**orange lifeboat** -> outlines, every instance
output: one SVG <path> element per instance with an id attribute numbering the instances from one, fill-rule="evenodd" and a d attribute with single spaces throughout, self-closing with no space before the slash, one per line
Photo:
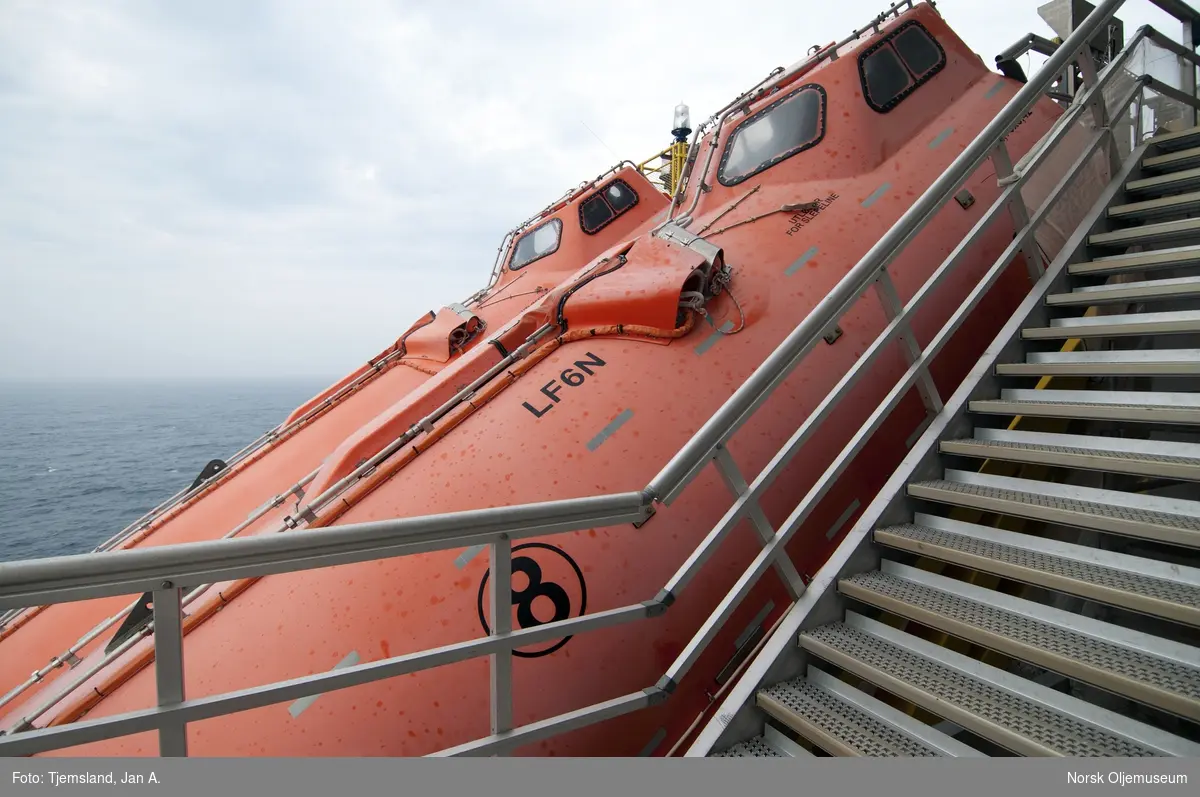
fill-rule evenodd
<path id="1" fill-rule="evenodd" d="M 703 127 L 687 184 L 672 205 L 628 165 L 573 192 L 516 231 L 487 289 L 418 321 L 395 345 L 293 414 L 276 440 L 220 475 L 122 546 L 157 545 L 222 536 L 268 500 L 267 510 L 238 533 L 251 535 L 610 493 L 640 490 L 1016 93 L 1019 84 L 990 72 L 930 5 L 920 3 L 831 54 L 828 47 L 746 96 L 720 124 Z M 487 634 L 487 556 L 468 548 L 212 585 L 188 603 L 184 639 L 187 696 L 198 698 L 459 642 Z M 207 756 L 415 756 L 489 734 L 487 660 L 472 660 L 296 701 L 190 723 L 189 754 Z M 513 548 L 513 618 L 517 629 L 623 606 L 654 596 L 728 508 L 729 494 L 716 475 L 706 471 L 677 500 L 644 523 L 525 540 Z M 519 649 L 513 668 L 514 723 L 525 724 L 644 688 L 658 680 L 760 548 L 745 522 L 662 617 Z M 518 754 L 622 756 L 665 752 L 702 710 L 753 631 L 769 625 L 791 602 L 780 578 L 762 578 L 666 703 L 531 745 Z M 137 637 L 137 607 L 120 624 L 72 652 L 76 666 L 57 669 L 0 709 L 0 728 L 18 730 L 108 716 L 156 705 L 152 640 Z M 736 435 L 728 450 L 744 471 L 761 469 L 888 322 L 870 296 L 856 306 Z M 787 552 L 802 578 L 814 574 L 903 456 L 926 411 L 915 389 L 888 419 L 791 541 Z M 899 345 L 847 394 L 806 450 L 820 453 L 786 468 L 761 503 L 767 519 L 777 527 L 907 367 Z M 66 604 L 23 614 L 0 635 L 0 694 L 129 603 L 113 599 Z M 995 172 L 985 166 L 967 183 L 966 198 L 943 209 L 889 270 L 901 302 L 907 301 L 1000 194 Z M 1019 258 L 934 362 L 931 375 L 943 396 L 951 392 L 1029 288 L 1026 268 Z M 998 223 L 939 288 L 912 325 L 918 341 L 929 341 L 1012 238 L 1013 227 Z M 1044 99 L 1006 141 L 1014 161 L 1031 148 L 1062 112 Z M 156 735 L 139 734 L 57 751 L 67 755 L 156 755 Z M 271 506 L 269 500 L 307 475 L 303 496 Z M 523 346 L 528 355 L 510 368 L 503 358 Z"/>

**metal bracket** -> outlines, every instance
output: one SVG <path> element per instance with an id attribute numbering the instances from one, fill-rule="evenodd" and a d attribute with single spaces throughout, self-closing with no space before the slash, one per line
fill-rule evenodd
<path id="1" fill-rule="evenodd" d="M 679 244 L 700 254 L 710 268 L 723 260 L 723 249 L 694 234 L 687 231 L 677 224 L 672 222 L 663 226 L 655 235 L 662 239 Z M 711 275 L 706 273 L 706 280 Z"/>

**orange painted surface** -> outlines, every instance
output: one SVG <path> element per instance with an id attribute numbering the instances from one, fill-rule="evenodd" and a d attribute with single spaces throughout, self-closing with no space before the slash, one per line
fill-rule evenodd
<path id="1" fill-rule="evenodd" d="M 698 231 L 757 185 L 760 189 L 713 224 L 708 234 L 734 270 L 730 290 L 746 316 L 744 330 L 716 338 L 707 320 L 678 317 L 679 292 L 699 261 L 696 252 L 646 235 L 655 214 L 639 209 L 641 230 L 611 235 L 602 250 L 503 272 L 488 297 L 538 289 L 500 322 L 472 306 L 489 324 L 487 341 L 500 334 L 515 342 L 561 312 L 568 334 L 526 370 L 499 377 L 427 440 L 421 436 L 340 499 L 328 518 L 343 524 L 641 489 L 1015 94 L 1016 85 L 993 74 L 924 4 L 883 29 L 917 18 L 946 49 L 947 67 L 883 117 L 863 103 L 855 59 L 847 54 L 808 73 L 797 84 L 818 83 L 828 94 L 826 134 L 820 144 L 728 189 L 711 177 L 689 230 Z M 195 606 L 185 636 L 186 692 L 194 698 L 329 670 L 348 657 L 367 662 L 479 637 L 485 633 L 487 555 L 458 549 L 216 586 Z M 188 739 L 192 755 L 348 756 L 424 754 L 488 734 L 488 679 L 486 658 L 322 695 L 309 705 L 285 703 L 191 724 Z M 724 513 L 732 498 L 712 467 L 640 529 L 629 525 L 519 541 L 513 567 L 530 574 L 526 558 L 541 568 L 538 583 L 515 573 L 514 622 L 601 611 L 652 598 Z M 514 719 L 522 724 L 653 686 L 759 550 L 752 528 L 743 522 L 664 616 L 528 649 L 514 663 Z M 766 607 L 768 626 L 789 603 L 776 576 L 761 580 L 666 704 L 529 746 L 526 755 L 636 755 L 661 727 L 668 731 L 660 755 L 693 720 L 749 621 Z M 884 328 L 885 316 L 871 291 L 839 323 L 844 334 L 832 345 L 819 344 L 732 440 L 728 448 L 748 478 L 761 469 Z M 918 395 L 912 390 L 801 526 L 788 549 L 801 574 L 814 575 L 907 451 L 906 441 L 925 417 Z M 464 384 L 500 356 L 478 343 L 420 386 L 397 390 L 322 439 L 299 472 L 332 451 L 318 482 L 326 485 L 405 428 L 441 385 Z M 765 495 L 763 511 L 778 528 L 907 367 L 896 343 L 854 388 Z M 70 694 L 39 725 L 151 707 L 156 700 L 151 644 L 142 642 Z M 1000 194 L 987 164 L 967 184 L 976 201 L 966 209 L 951 201 L 889 270 L 902 298 L 908 299 Z M 933 366 L 943 397 L 953 390 L 1029 288 L 1025 265 L 1017 259 Z M 1005 216 L 924 306 L 913 327 L 921 344 L 929 341 L 1012 238 L 1012 225 Z M 156 736 L 145 734 L 64 750 L 69 755 L 156 755 Z M 1014 161 L 1030 148 L 1060 111 L 1047 100 L 1008 139 Z M 724 293 L 706 305 L 714 324 L 739 320 L 730 297 Z M 214 520 L 227 499 L 224 486 L 192 514 Z M 559 254 L 568 253 L 576 204 L 557 209 L 565 231 Z M 783 205 L 822 199 L 821 212 L 769 213 Z M 58 653 L 79 634 L 43 631 Z M 642 325 L 659 331 L 650 339 L 616 326 Z M 559 603 L 546 591 L 537 584 L 557 583 Z M 22 714 L 19 704 L 3 720 L 6 727 Z M 760 220 L 723 230 L 726 226 L 764 213 Z M 21 670 L 4 664 L 7 683 Z"/>

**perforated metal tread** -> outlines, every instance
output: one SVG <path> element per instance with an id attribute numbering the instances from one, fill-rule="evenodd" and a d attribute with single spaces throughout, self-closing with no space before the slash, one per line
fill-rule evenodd
<path id="1" fill-rule="evenodd" d="M 1074 717 L 1045 704 L 924 656 L 845 623 L 834 623 L 802 633 L 799 642 L 804 649 L 1012 751 L 1033 756 L 1112 757 L 1158 757 L 1166 753 Z M 1070 706 L 1080 702 L 1064 697 L 1059 703 Z M 990 674 L 996 669 L 978 664 L 979 671 Z"/>
<path id="2" fill-rule="evenodd" d="M 1083 307 L 1132 302 L 1138 302 L 1194 298 L 1200 296 L 1200 277 L 1183 277 L 1161 280 L 1145 280 L 1134 282 L 1108 284 L 1094 288 L 1080 289 L 1065 293 L 1051 294 L 1046 297 L 1046 304 L 1052 306 L 1076 306 Z"/>
<path id="3" fill-rule="evenodd" d="M 942 522 L 962 528 L 964 533 L 914 524 L 899 525 L 876 530 L 873 537 L 879 544 L 1066 593 L 1200 627 L 1200 571 L 1176 566 L 1174 576 L 1190 575 L 1191 583 L 1134 572 L 1132 568 L 1140 566 L 1156 569 L 1162 566 L 1156 562 L 996 529 L 937 519 L 929 522 Z"/>
<path id="4" fill-rule="evenodd" d="M 1174 152 L 1195 146 L 1200 145 L 1200 125 L 1185 130 L 1160 134 L 1151 138 L 1148 142 L 1151 146 L 1163 152 Z"/>
<path id="5" fill-rule="evenodd" d="M 1200 349 L 1157 349 L 1130 351 L 1053 353 L 1060 356 L 1051 356 L 1046 353 L 1030 353 L 1022 363 L 997 363 L 995 373 L 1000 376 L 1128 376 L 1132 375 L 1153 376 L 1179 376 L 1200 374 Z"/>
<path id="6" fill-rule="evenodd" d="M 1009 399 L 987 399 L 969 402 L 969 411 L 979 413 L 1017 416 L 1022 415 L 1074 419 L 1105 420 L 1152 423 L 1193 424 L 1200 423 L 1200 408 L 1181 406 L 1146 404 L 1118 404 L 1086 402 L 1013 400 Z M 1078 391 L 1083 397 L 1090 391 Z M 1148 402 L 1152 394 L 1147 394 Z"/>
<path id="7" fill-rule="evenodd" d="M 759 706 L 771 716 L 787 725 L 823 750 L 835 755 L 873 757 L 936 757 L 942 755 L 939 751 L 860 709 L 831 691 L 802 678 L 761 689 L 757 697 Z"/>
<path id="8" fill-rule="evenodd" d="M 1200 209 L 1200 192 L 1191 192 L 1156 199 L 1111 206 L 1107 212 L 1109 217 L 1117 220 L 1140 219 L 1150 219 L 1164 217 L 1180 213 L 1188 213 Z"/>
<path id="9" fill-rule="evenodd" d="M 993 458 L 1007 461 L 1053 465 L 1057 466 L 1190 480 L 1200 480 L 1200 458 L 1195 458 L 1093 448 L 991 440 L 963 439 L 939 442 L 939 449 L 944 453 L 981 458 Z"/>
<path id="10" fill-rule="evenodd" d="M 1176 171 L 1161 175 L 1128 181 L 1125 185 L 1126 190 L 1132 194 L 1159 195 L 1175 192 L 1181 192 L 1196 188 L 1200 183 L 1200 168 L 1193 168 Z"/>
<path id="11" fill-rule="evenodd" d="M 1166 657 L 1145 652 L 1130 644 L 1119 644 L 1111 640 L 1132 636 L 1148 647 L 1157 641 L 1107 624 L 1062 612 L 1045 606 L 929 574 L 914 575 L 934 584 L 921 583 L 903 576 L 911 568 L 896 568 L 900 573 L 868 572 L 839 581 L 839 591 L 856 599 L 1005 654 L 1195 720 L 1200 718 L 1200 669 Z M 1190 648 L 1180 657 L 1200 662 L 1200 652 Z M 1064 626 L 1073 619 L 1078 630 Z M 983 602 L 985 597 L 1001 606 Z"/>
<path id="12" fill-rule="evenodd" d="M 1056 340 L 1077 338 L 1116 337 L 1125 337 L 1158 334 L 1182 334 L 1200 331 L 1200 311 L 1181 311 L 1177 312 L 1153 312 L 1055 320 L 1050 327 L 1033 327 L 1021 329 L 1022 340 Z"/>
<path id="13" fill-rule="evenodd" d="M 908 485 L 908 494 L 914 497 L 949 504 L 1050 522 L 1200 548 L 1200 517 L 1190 517 L 1149 510 L 1098 503 L 997 487 L 942 480 L 932 480 Z"/>
<path id="14" fill-rule="evenodd" d="M 773 757 L 786 758 L 786 756 L 767 743 L 763 737 L 756 737 L 738 744 L 725 751 L 712 753 L 710 757 L 749 757 L 756 758 Z"/>
<path id="15" fill-rule="evenodd" d="M 1097 275 L 1147 271 L 1160 268 L 1193 266 L 1200 264 L 1200 247 L 1186 246 L 1147 252 L 1143 252 L 1103 258 L 1078 263 L 1068 264 L 1067 269 L 1070 275 Z"/>
<path id="16" fill-rule="evenodd" d="M 1155 241 L 1193 239 L 1200 233 L 1200 219 L 1182 219 L 1141 225 L 1104 233 L 1099 233 L 1089 236 L 1088 243 L 1093 246 L 1129 246 L 1134 244 Z"/>
<path id="17" fill-rule="evenodd" d="M 1184 168 L 1184 164 L 1190 164 L 1195 165 L 1200 162 L 1200 146 L 1175 150 L 1165 154 L 1145 158 L 1142 162 L 1143 168 L 1156 170 Z"/>

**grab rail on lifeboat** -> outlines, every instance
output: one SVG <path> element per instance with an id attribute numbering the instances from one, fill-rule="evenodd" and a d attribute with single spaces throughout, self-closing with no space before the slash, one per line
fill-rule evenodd
<path id="1" fill-rule="evenodd" d="M 0 737 L 0 756 L 20 756 L 156 729 L 162 756 L 187 756 L 186 725 L 191 722 L 301 698 L 482 656 L 491 658 L 491 735 L 441 752 L 437 756 L 502 754 L 525 745 L 665 701 L 755 583 L 784 552 L 784 546 L 835 480 L 908 391 L 922 383 L 930 362 L 1009 264 L 1025 251 L 1052 208 L 1102 148 L 1117 152 L 1108 121 L 1127 114 L 1149 87 L 1173 100 L 1200 108 L 1196 97 L 1141 77 L 1115 103 L 1109 118 L 1103 92 L 1143 40 L 1164 41 L 1160 34 L 1144 26 L 1093 82 L 1013 173 L 997 174 L 1004 188 L 996 201 L 907 303 L 900 307 L 885 269 L 988 158 L 1009 162 L 1004 140 L 1073 58 L 1090 59 L 1085 46 L 1125 0 L 1103 0 L 949 167 L 642 491 L 331 527 L 318 534 L 278 534 L 0 564 L 0 608 L 152 592 L 154 641 L 158 707 L 38 729 L 25 720 Z M 492 611 L 490 636 L 227 693 L 188 700 L 183 690 L 182 585 L 299 571 L 481 544 L 490 547 Z M 766 524 L 762 550 L 657 683 L 643 690 L 518 727 L 512 725 L 512 658 L 514 649 L 663 614 L 738 522 L 748 516 L 763 530 L 758 498 L 892 339 L 913 340 L 908 327 L 915 311 L 993 222 L 1012 212 L 1017 234 L 964 302 L 923 350 L 912 343 L 909 369 L 777 531 Z M 643 602 L 514 631 L 497 598 L 510 589 L 513 540 L 646 520 L 657 504 L 669 505 L 709 462 L 715 464 L 736 497 L 729 510 L 659 593 Z M 747 485 L 725 444 L 855 301 L 876 283 L 892 320 L 764 469 Z M 1029 214 L 1020 189 L 1084 114 L 1096 114 L 1093 134 L 1041 206 Z M 936 390 L 926 401 L 931 416 L 941 411 Z M 1185 6 L 1179 15 L 1196 20 L 1196 12 Z"/>

